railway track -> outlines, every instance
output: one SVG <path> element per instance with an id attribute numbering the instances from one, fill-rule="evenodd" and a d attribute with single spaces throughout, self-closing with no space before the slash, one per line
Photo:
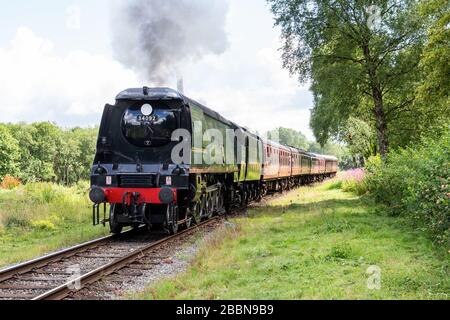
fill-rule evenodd
<path id="1" fill-rule="evenodd" d="M 0 271 L 0 300 L 62 300 L 76 293 L 82 289 L 139 261 L 159 247 L 194 233 L 199 229 L 214 223 L 218 218 L 216 217 L 170 237 L 159 234 L 142 234 L 138 232 L 129 231 L 118 236 L 109 236 L 89 242 L 18 265 Z"/>
<path id="2" fill-rule="evenodd" d="M 196 233 L 200 229 L 216 223 L 223 217 L 215 217 L 169 237 L 162 234 L 146 233 L 145 228 L 140 230 L 131 230 L 115 236 L 109 236 L 85 243 L 36 259 L 14 266 L 0 270 L 0 300 L 61 300 L 69 298 L 78 299 L 88 299 L 92 296 L 79 294 L 85 290 L 99 282 L 118 273 L 121 283 L 124 277 L 136 278 L 143 275 L 142 270 L 152 270 L 154 265 L 166 257 L 160 254 L 170 242 L 182 241 L 182 239 Z M 224 218 L 241 214 L 247 207 L 233 208 Z M 267 195 L 266 200 L 270 200 L 283 194 L 276 193 Z M 120 277 L 120 273 L 125 269 L 129 270 Z M 99 286 L 96 290 L 103 291 L 104 287 Z M 94 294 L 92 298 L 98 298 Z"/>

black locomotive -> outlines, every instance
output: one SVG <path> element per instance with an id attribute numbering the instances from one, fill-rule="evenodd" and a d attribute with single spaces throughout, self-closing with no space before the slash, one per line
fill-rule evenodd
<path id="1" fill-rule="evenodd" d="M 167 88 L 149 88 L 126 89 L 117 96 L 115 105 L 106 105 L 101 122 L 94 165 L 92 169 L 90 198 L 94 204 L 94 225 L 109 222 L 112 233 L 120 233 L 124 226 L 138 227 L 144 224 L 155 229 L 164 229 L 173 234 L 181 227 L 186 227 L 218 214 L 222 214 L 234 206 L 240 206 L 262 198 L 269 192 L 287 190 L 300 185 L 322 180 L 336 175 L 338 162 L 334 157 L 318 155 L 263 139 L 223 117 L 216 112 L 186 97 L 177 91 Z M 100 222 L 100 207 L 103 203 L 104 219 Z M 109 217 L 106 211 L 106 204 L 110 204 Z"/>

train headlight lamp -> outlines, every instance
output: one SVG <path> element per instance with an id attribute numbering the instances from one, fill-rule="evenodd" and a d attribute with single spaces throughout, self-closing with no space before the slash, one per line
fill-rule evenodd
<path id="1" fill-rule="evenodd" d="M 103 167 L 99 165 L 95 170 L 95 174 L 102 175 L 106 174 L 107 172 L 107 170 Z"/>
<path id="2" fill-rule="evenodd" d="M 90 200 L 95 204 L 100 204 L 106 201 L 106 196 L 104 190 L 98 187 L 93 187 L 90 191 L 89 196 Z"/>
<path id="3" fill-rule="evenodd" d="M 159 194 L 159 200 L 164 204 L 170 204 L 174 202 L 175 198 L 174 194 L 172 190 L 173 189 L 166 188 L 162 188 Z"/>
<path id="4" fill-rule="evenodd" d="M 141 113 L 145 116 L 149 116 L 153 113 L 153 109 L 151 105 L 149 104 L 144 104 L 141 108 Z"/>

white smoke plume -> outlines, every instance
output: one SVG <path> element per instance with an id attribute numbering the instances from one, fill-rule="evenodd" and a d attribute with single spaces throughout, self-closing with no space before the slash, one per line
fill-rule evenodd
<path id="1" fill-rule="evenodd" d="M 149 81 L 151 85 L 161 85 L 165 83 L 172 77 L 181 73 L 184 64 L 198 61 L 207 54 L 221 54 L 227 50 L 229 43 L 225 30 L 226 18 L 228 11 L 228 0 L 123 0 L 115 4 L 112 24 L 113 36 L 113 46 L 115 58 L 123 64 L 137 72 L 144 80 Z"/>

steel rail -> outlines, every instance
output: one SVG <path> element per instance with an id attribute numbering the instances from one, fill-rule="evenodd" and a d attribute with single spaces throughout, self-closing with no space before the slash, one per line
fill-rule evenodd
<path id="1" fill-rule="evenodd" d="M 94 248 L 98 246 L 127 235 L 135 231 L 134 230 L 130 230 L 120 235 L 112 235 L 103 237 L 68 248 L 22 263 L 5 268 L 0 271 L 0 283 L 10 279 L 15 276 L 30 272 L 35 269 L 41 268 L 46 266 L 49 264 L 60 261 L 60 260 L 71 257 L 81 252 Z"/>
<path id="2" fill-rule="evenodd" d="M 152 243 L 146 246 L 108 264 L 100 267 L 77 278 L 69 281 L 32 299 L 33 300 L 61 300 L 93 283 L 98 281 L 107 276 L 133 263 L 141 257 L 145 255 L 147 251 L 149 251 L 163 244 L 192 232 L 203 226 L 210 224 L 218 219 L 220 217 L 215 217 L 208 220 L 174 235 Z"/>
<path id="3" fill-rule="evenodd" d="M 155 248 L 160 245 L 180 237 L 212 222 L 220 218 L 228 219 L 234 213 L 248 209 L 248 206 L 255 202 L 253 201 L 246 205 L 229 209 L 224 215 L 217 216 L 210 219 L 172 236 L 159 240 L 141 248 L 130 254 L 83 275 L 76 279 L 73 279 L 38 296 L 28 298 L 34 300 L 60 300 L 65 298 L 72 293 L 79 291 L 79 289 L 70 289 L 75 287 L 75 284 L 82 284 L 80 289 L 109 275 L 133 263 L 146 252 Z M 0 270 L 0 285 L 6 281 L 44 267 L 53 263 L 69 258 L 117 239 L 118 240 L 137 231 L 132 229 L 118 235 L 111 235 L 87 242 L 59 251 L 16 265 Z"/>

